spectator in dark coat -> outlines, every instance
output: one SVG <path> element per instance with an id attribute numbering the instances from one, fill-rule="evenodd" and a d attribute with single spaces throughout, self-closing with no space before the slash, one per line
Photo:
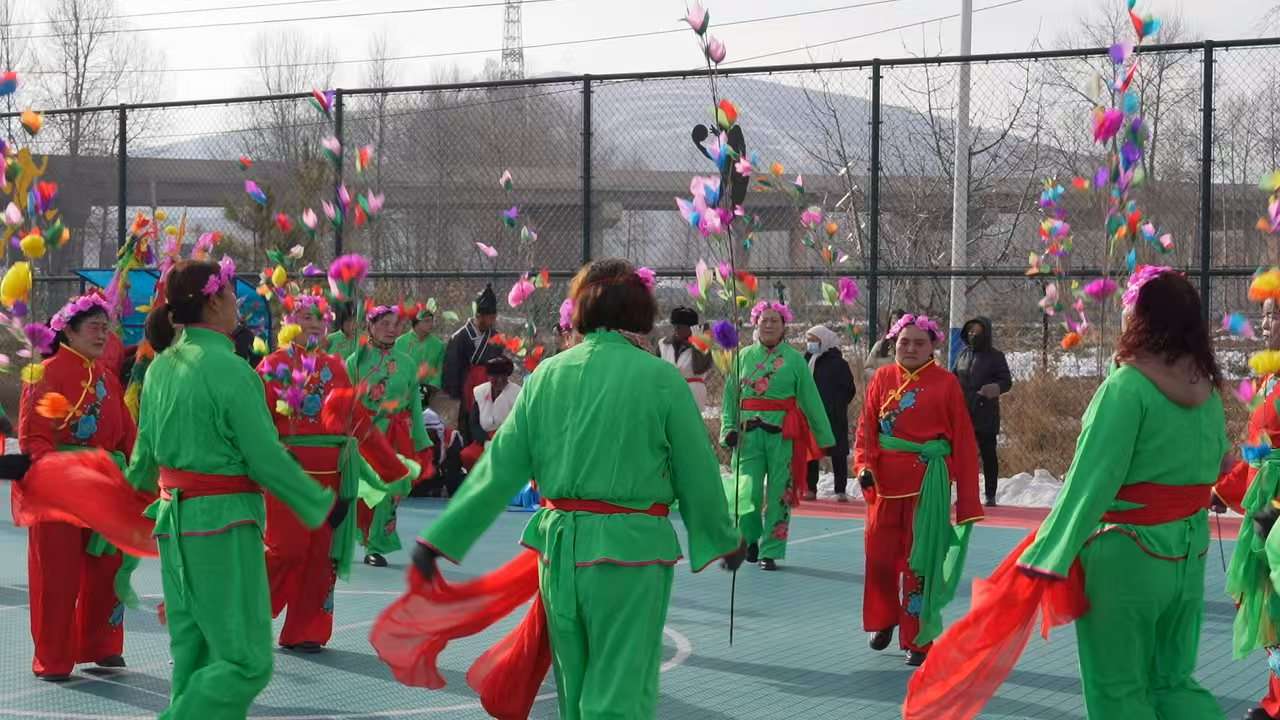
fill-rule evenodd
<path id="1" fill-rule="evenodd" d="M 854 398 L 856 389 L 852 372 L 841 352 L 836 333 L 823 326 L 815 326 L 807 332 L 806 356 L 828 416 L 836 443 L 827 451 L 832 463 L 837 502 L 847 502 L 847 488 L 849 443 L 848 408 Z M 808 463 L 808 500 L 816 500 L 819 460 Z"/>
<path id="2" fill-rule="evenodd" d="M 991 321 L 983 316 L 967 321 L 963 329 L 964 346 L 957 357 L 955 373 L 963 390 L 975 429 L 976 438 L 982 461 L 987 506 L 994 506 L 999 474 L 997 439 L 1000 432 L 1000 396 L 1012 388 L 1012 379 L 1004 354 L 994 347 Z"/>

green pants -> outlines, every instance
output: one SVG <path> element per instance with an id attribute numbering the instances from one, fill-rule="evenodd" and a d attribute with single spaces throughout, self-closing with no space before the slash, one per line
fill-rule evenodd
<path id="1" fill-rule="evenodd" d="M 402 545 L 396 529 L 396 512 L 400 499 L 387 495 L 371 509 L 362 499 L 357 504 L 357 518 L 360 528 L 366 532 L 364 545 L 367 553 L 387 554 L 401 549 Z"/>
<path id="2" fill-rule="evenodd" d="M 170 705 L 160 716 L 161 720 L 244 720 L 255 697 L 265 688 L 271 678 L 273 663 L 271 608 L 261 533 L 257 526 L 249 523 L 213 535 L 181 537 L 177 543 L 170 537 L 159 538 L 162 578 L 173 668 Z"/>
<path id="3" fill-rule="evenodd" d="M 730 472 L 739 472 L 744 479 L 750 483 L 753 510 L 740 515 L 739 522 L 744 540 L 749 544 L 759 543 L 760 558 L 785 559 L 791 509 L 784 497 L 791 482 L 790 469 L 792 443 L 779 433 L 771 433 L 761 430 L 743 432 L 736 456 L 731 461 Z M 730 512 L 734 511 L 730 497 Z"/>
<path id="4" fill-rule="evenodd" d="M 1198 557 L 1174 561 L 1153 558 L 1128 536 L 1111 531 L 1096 538 L 1081 553 L 1090 610 L 1075 622 L 1085 704 L 1089 720 L 1202 720 L 1225 717 L 1215 698 L 1194 680 L 1203 612 L 1204 558 Z"/>
<path id="5" fill-rule="evenodd" d="M 650 720 L 656 716 L 663 633 L 673 578 L 673 568 L 665 565 L 625 566 L 604 563 L 572 569 L 570 578 L 559 577 L 545 564 L 541 565 L 540 585 L 548 622 L 559 701 L 559 715 L 562 720 Z"/>

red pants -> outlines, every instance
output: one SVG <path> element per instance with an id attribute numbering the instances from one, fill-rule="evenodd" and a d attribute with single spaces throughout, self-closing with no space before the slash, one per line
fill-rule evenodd
<path id="1" fill-rule="evenodd" d="M 116 598 L 113 581 L 122 560 L 120 553 L 95 557 L 84 552 L 92 531 L 63 523 L 39 523 L 29 528 L 28 560 L 29 574 L 30 626 L 35 649 L 32 668 L 37 675 L 60 675 L 70 673 L 77 663 L 94 662 L 123 653 L 123 606 Z"/>
<path id="2" fill-rule="evenodd" d="M 864 534 L 865 546 L 865 573 L 863 607 L 864 629 L 872 633 L 898 627 L 899 642 L 902 649 L 928 652 L 928 646 L 916 646 L 914 641 L 919 629 L 920 580 L 908 569 L 908 560 L 911 550 L 916 497 L 891 499 L 879 498 L 868 508 L 868 518 Z"/>
<path id="3" fill-rule="evenodd" d="M 307 529 L 288 506 L 268 493 L 266 497 L 267 525 L 265 537 L 267 570 L 270 587 L 273 618 L 287 608 L 286 619 L 279 638 L 279 645 L 288 646 L 309 642 L 324 644 L 331 638 L 333 622 L 333 597 L 336 575 L 331 557 L 332 530 L 327 523 L 314 530 Z M 337 451 L 326 448 L 306 448 L 296 447 L 291 449 L 318 483 L 337 490 L 339 478 L 333 470 L 337 465 Z M 331 455 L 333 460 L 328 472 L 319 469 L 326 467 Z"/>
<path id="4" fill-rule="evenodd" d="M 1260 701 L 1259 706 L 1269 715 L 1274 718 L 1280 718 L 1280 680 L 1273 671 L 1267 673 L 1269 681 L 1267 695 Z"/>

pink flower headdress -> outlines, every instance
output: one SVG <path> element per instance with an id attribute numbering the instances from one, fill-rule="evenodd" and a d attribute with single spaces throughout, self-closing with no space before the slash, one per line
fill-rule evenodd
<path id="1" fill-rule="evenodd" d="M 773 311 L 777 312 L 785 323 L 790 323 L 794 321 L 794 317 L 789 307 L 784 303 L 776 301 L 763 300 L 756 304 L 752 309 L 750 315 L 750 320 L 753 325 L 757 324 L 761 316 L 767 311 Z"/>
<path id="2" fill-rule="evenodd" d="M 62 332 L 77 316 L 95 309 L 102 309 L 109 317 L 112 315 L 110 303 L 99 293 L 90 293 L 72 299 L 53 315 L 49 323 L 50 328 L 56 332 Z"/>
<path id="3" fill-rule="evenodd" d="M 886 339 L 895 339 L 907 326 L 913 326 L 927 333 L 934 342 L 940 339 L 943 335 L 938 324 L 925 315 L 906 314 L 901 317 L 891 328 L 886 335 Z"/>

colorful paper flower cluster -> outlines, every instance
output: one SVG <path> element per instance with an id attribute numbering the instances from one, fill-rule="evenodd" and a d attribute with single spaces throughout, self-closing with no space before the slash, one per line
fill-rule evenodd
<path id="1" fill-rule="evenodd" d="M 1164 274 L 1174 272 L 1173 268 L 1162 266 L 1144 265 L 1137 268 L 1128 281 L 1127 286 L 1122 298 L 1122 304 L 1127 308 L 1133 307 L 1137 303 L 1139 295 L 1143 286 L 1152 280 Z"/>
<path id="2" fill-rule="evenodd" d="M 794 316 L 790 308 L 784 302 L 764 300 L 756 304 L 752 309 L 750 313 L 750 321 L 752 325 L 757 324 L 764 313 L 771 311 L 778 313 L 784 323 L 790 323 L 794 322 Z"/>
<path id="3" fill-rule="evenodd" d="M 937 322 L 924 315 L 907 314 L 898 319 L 886 335 L 886 339 L 895 339 L 904 330 L 908 327 L 915 327 L 927 333 L 935 342 L 944 336 Z"/>
<path id="4" fill-rule="evenodd" d="M 211 297 L 220 293 L 234 282 L 236 271 L 236 266 L 233 260 L 228 256 L 224 255 L 218 264 L 219 268 L 218 272 L 210 276 L 202 289 L 202 293 L 207 297 Z"/>

